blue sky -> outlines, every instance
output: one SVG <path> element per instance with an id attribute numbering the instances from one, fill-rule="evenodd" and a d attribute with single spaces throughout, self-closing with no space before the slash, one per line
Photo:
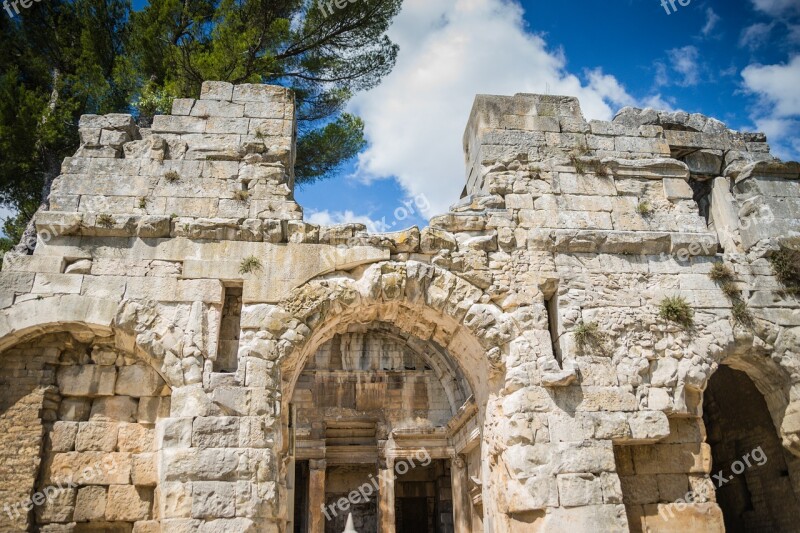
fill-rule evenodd
<path id="1" fill-rule="evenodd" d="M 800 159 L 800 0 L 693 0 L 669 14 L 658 0 L 571 0 L 567 1 L 453 0 L 408 0 L 389 33 L 401 47 L 397 67 L 381 86 L 354 99 L 350 110 L 365 118 L 370 146 L 340 177 L 299 190 L 296 196 L 312 221 L 329 222 L 371 219 L 377 229 L 390 230 L 402 226 L 393 217 L 405 198 L 423 198 L 430 208 L 412 222 L 424 224 L 426 216 L 443 212 L 457 197 L 464 183 L 460 141 L 473 96 L 478 93 L 546 92 L 580 97 L 586 118 L 610 119 L 623 105 L 685 110 L 715 116 L 735 129 L 766 131 L 776 154 L 786 159 Z"/>

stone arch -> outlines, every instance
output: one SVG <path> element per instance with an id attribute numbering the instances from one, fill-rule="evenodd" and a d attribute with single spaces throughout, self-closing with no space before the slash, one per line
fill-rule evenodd
<path id="1" fill-rule="evenodd" d="M 68 313 L 64 323 L 48 322 L 47 316 L 21 323 L 2 339 L 4 348 L 0 353 L 0 433 L 4 442 L 3 449 L 3 500 L 7 507 L 0 521 L 3 526 L 33 530 L 40 528 L 58 528 L 77 521 L 101 529 L 125 528 L 134 522 L 151 523 L 155 515 L 154 498 L 156 484 L 155 421 L 169 416 L 171 388 L 150 362 L 119 345 L 110 323 L 81 323 L 81 313 Z"/>
<path id="2" fill-rule="evenodd" d="M 456 275 L 431 265 L 410 261 L 405 263 L 383 262 L 345 274 L 339 273 L 313 279 L 292 292 L 271 314 L 271 322 L 281 321 L 288 326 L 275 332 L 279 338 L 277 359 L 282 375 L 282 395 L 284 406 L 307 359 L 324 342 L 351 323 L 367 323 L 379 320 L 390 321 L 403 332 L 423 340 L 432 339 L 445 348 L 454 347 L 461 367 L 480 408 L 484 408 L 490 393 L 499 391 L 503 384 L 505 359 L 508 354 L 510 342 L 520 335 L 520 329 L 510 316 L 491 303 L 484 292 Z"/>

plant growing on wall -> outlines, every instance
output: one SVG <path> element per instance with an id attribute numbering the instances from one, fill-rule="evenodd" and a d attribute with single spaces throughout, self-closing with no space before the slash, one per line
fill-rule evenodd
<path id="1" fill-rule="evenodd" d="M 773 271 L 780 282 L 786 288 L 787 292 L 794 294 L 800 292 L 800 251 L 781 246 L 779 250 L 771 254 L 769 258 Z"/>
<path id="2" fill-rule="evenodd" d="M 262 270 L 263 266 L 261 262 L 256 256 L 250 256 L 242 260 L 240 264 L 239 273 L 243 275 L 253 273 L 253 272 Z"/>
<path id="3" fill-rule="evenodd" d="M 691 328 L 694 324 L 694 311 L 683 297 L 666 297 L 659 305 L 659 316 L 663 319 L 676 323 L 687 328 Z"/>

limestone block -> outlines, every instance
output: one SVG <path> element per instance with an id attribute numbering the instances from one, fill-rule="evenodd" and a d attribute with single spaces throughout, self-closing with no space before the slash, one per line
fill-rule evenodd
<path id="1" fill-rule="evenodd" d="M 230 479 L 237 471 L 239 464 L 239 451 L 234 449 L 215 449 L 207 450 L 170 448 L 162 451 L 161 473 L 166 481 L 186 481 L 190 480 L 197 481 L 213 481 Z"/>
<path id="2" fill-rule="evenodd" d="M 132 533 L 162 533 L 161 523 L 156 520 L 146 520 L 144 521 L 138 521 L 134 523 Z"/>
<path id="3" fill-rule="evenodd" d="M 657 476 L 640 474 L 634 475 L 626 475 L 620 474 L 619 477 L 623 494 L 626 494 L 626 503 L 636 505 L 655 503 L 659 501 L 659 493 L 658 489 Z"/>
<path id="4" fill-rule="evenodd" d="M 81 365 L 79 366 L 65 366 L 58 369 L 57 374 L 57 382 L 61 394 L 67 396 L 84 396 L 93 397 L 113 395 L 116 378 L 116 368 L 93 365 Z"/>
<path id="5" fill-rule="evenodd" d="M 50 450 L 54 452 L 66 452 L 73 451 L 75 447 L 76 436 L 78 431 L 78 422 L 58 421 L 53 424 L 53 428 L 49 434 L 49 438 Z"/>
<path id="6" fill-rule="evenodd" d="M 126 285 L 126 279 L 122 276 L 90 276 L 86 275 L 83 279 L 81 290 L 81 295 L 97 298 L 107 299 L 111 301 L 117 301 L 121 300 L 124 294 Z"/>
<path id="7" fill-rule="evenodd" d="M 171 401 L 171 416 L 176 417 L 211 416 L 217 416 L 222 414 L 219 407 L 213 403 L 209 397 L 201 387 L 197 385 L 191 385 L 174 389 Z"/>
<path id="8" fill-rule="evenodd" d="M 93 402 L 90 416 L 90 420 L 104 420 L 122 422 L 135 422 L 138 405 L 137 399 L 127 396 L 114 396 L 110 397 L 97 398 Z"/>
<path id="9" fill-rule="evenodd" d="M 140 397 L 138 407 L 136 421 L 140 423 L 155 424 L 158 419 L 168 417 L 170 412 L 170 397 Z"/>
<path id="10" fill-rule="evenodd" d="M 554 456 L 557 458 L 553 466 L 556 473 L 562 474 L 566 473 L 607 472 L 613 472 L 615 468 L 614 452 L 610 441 L 589 441 L 581 443 L 562 442 L 555 445 Z"/>
<path id="11" fill-rule="evenodd" d="M 155 442 L 160 445 L 162 449 L 173 448 L 187 448 L 191 447 L 192 437 L 192 420 L 191 416 L 186 418 L 168 418 L 159 420 L 156 424 L 156 435 Z"/>
<path id="12" fill-rule="evenodd" d="M 151 517 L 151 512 L 153 501 L 153 489 L 144 487 L 140 487 L 129 485 L 111 485 L 108 489 L 108 493 L 106 509 L 106 519 L 114 521 L 125 521 L 132 522 L 140 520 L 145 520 Z"/>
<path id="13" fill-rule="evenodd" d="M 236 118 L 212 117 L 207 120 L 205 132 L 212 134 L 233 134 L 246 135 L 248 132 L 248 127 L 250 122 L 250 118 Z"/>
<path id="14" fill-rule="evenodd" d="M 194 420 L 192 431 L 192 445 L 197 448 L 234 448 L 239 446 L 239 419 L 235 417 L 199 417 Z"/>
<path id="15" fill-rule="evenodd" d="M 231 101 L 234 93 L 234 85 L 228 82 L 212 81 L 204 81 L 201 86 L 200 99 L 213 100 Z"/>
<path id="16" fill-rule="evenodd" d="M 42 273 L 38 273 L 35 278 L 31 292 L 35 294 L 79 294 L 84 276 L 71 274 Z"/>
<path id="17" fill-rule="evenodd" d="M 196 100 L 189 98 L 175 98 L 172 104 L 171 115 L 176 116 L 185 116 L 190 114 L 193 105 Z"/>
<path id="18" fill-rule="evenodd" d="M 177 518 L 186 518 L 191 516 L 192 500 L 192 492 L 191 483 L 169 482 L 162 482 L 159 486 L 162 495 L 163 507 L 161 514 L 162 519 Z M 196 531 L 196 529 L 189 529 L 188 531 Z M 172 529 L 167 529 L 167 531 L 172 531 Z"/>
<path id="19" fill-rule="evenodd" d="M 679 178 L 664 178 L 663 181 L 664 193 L 667 200 L 688 199 L 693 199 L 693 192 L 687 181 Z"/>
<path id="20" fill-rule="evenodd" d="M 101 520 L 105 519 L 105 513 L 107 501 L 107 488 L 102 486 L 86 486 L 78 489 L 75 506 L 74 516 L 74 520 L 78 522 Z"/>
<path id="21" fill-rule="evenodd" d="M 169 394 L 169 389 L 164 381 L 158 373 L 149 365 L 141 363 L 133 365 L 121 367 L 118 372 L 115 390 L 116 395 L 123 395 L 135 397 L 148 396 L 158 396 Z"/>
<path id="22" fill-rule="evenodd" d="M 34 494 L 32 500 L 35 507 L 36 516 L 39 523 L 63 522 L 72 522 L 75 505 L 76 489 L 72 488 L 55 488 L 48 491 L 47 495 L 41 492 Z"/>
<path id="23" fill-rule="evenodd" d="M 69 452 L 54 454 L 52 460 L 49 464 L 45 476 L 47 482 L 54 482 L 59 480 L 78 479 L 84 484 L 99 485 L 126 484 L 130 482 L 131 462 L 130 454 L 124 453 L 90 452 Z"/>
<path id="24" fill-rule="evenodd" d="M 187 133 L 205 133 L 206 121 L 201 118 L 197 118 L 197 115 L 191 116 L 180 116 L 156 115 L 153 120 L 152 131 L 158 133 L 174 133 L 178 134 Z"/>
<path id="25" fill-rule="evenodd" d="M 549 509 L 541 522 L 541 531 L 568 531 L 572 532 L 585 531 L 622 532 L 629 531 L 626 518 L 625 505 L 590 505 L 581 507 Z M 521 523 L 518 529 L 513 531 L 525 532 L 530 531 L 528 524 Z"/>
<path id="26" fill-rule="evenodd" d="M 630 414 L 628 419 L 631 430 L 631 438 L 641 442 L 654 442 L 667 436 L 670 432 L 668 420 L 666 414 L 660 411 L 652 411 L 650 412 L 639 412 Z"/>
<path id="27" fill-rule="evenodd" d="M 89 419 L 91 407 L 91 400 L 83 398 L 64 398 L 61 402 L 58 413 L 59 420 L 66 421 L 86 421 Z"/>
<path id="28" fill-rule="evenodd" d="M 136 454 L 132 456 L 132 462 L 131 479 L 133 484 L 137 486 L 145 486 L 156 487 L 158 479 L 156 463 L 156 453 L 143 453 L 141 454 Z"/>
<path id="29" fill-rule="evenodd" d="M 725 529 L 722 511 L 716 503 L 696 503 L 687 505 L 677 504 L 666 504 L 648 505 L 644 506 L 643 526 L 644 530 L 657 531 L 667 533 L 684 533 L 688 531 L 701 531 L 705 533 L 723 533 Z"/>
<path id="30" fill-rule="evenodd" d="M 136 423 L 124 423 L 119 425 L 118 439 L 117 447 L 120 452 L 131 452 L 138 453 L 151 451 L 154 447 L 154 430 Z"/>
<path id="31" fill-rule="evenodd" d="M 708 473 L 711 468 L 711 459 L 710 446 L 706 443 L 689 443 L 685 444 L 657 444 L 649 446 L 638 446 L 634 448 L 634 462 L 637 473 L 650 474 L 666 474 L 695 473 L 699 474 Z"/>
<path id="32" fill-rule="evenodd" d="M 599 477 L 589 473 L 579 473 L 577 474 L 564 474 L 557 476 L 557 480 L 559 493 L 559 502 L 562 507 L 579 507 L 587 505 L 599 504 L 603 504 L 602 489 Z"/>
<path id="33" fill-rule="evenodd" d="M 204 118 L 215 117 L 221 117 L 236 118 L 244 116 L 244 108 L 243 104 L 233 103 L 229 101 L 215 100 L 201 100 L 196 101 L 191 111 L 191 116 Z"/>
<path id="34" fill-rule="evenodd" d="M 118 431 L 118 424 L 101 422 L 90 421 L 80 423 L 77 434 L 75 450 L 79 452 L 88 451 L 104 451 L 109 452 L 114 451 L 117 443 Z"/>
<path id="35" fill-rule="evenodd" d="M 235 483 L 217 482 L 194 482 L 192 485 L 192 518 L 231 518 L 235 516 L 236 504 L 236 500 Z"/>

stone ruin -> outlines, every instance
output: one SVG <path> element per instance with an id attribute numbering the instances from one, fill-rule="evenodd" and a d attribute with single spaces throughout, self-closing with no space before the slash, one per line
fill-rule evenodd
<path id="1" fill-rule="evenodd" d="M 80 123 L 81 147 L 53 184 L 49 210 L 37 214 L 38 243 L 32 255 L 6 255 L 0 280 L 0 530 L 48 532 L 190 532 L 341 533 L 350 514 L 357 532 L 694 532 L 795 530 L 800 486 L 800 308 L 796 294 L 774 273 L 771 258 L 800 245 L 800 165 L 771 157 L 764 134 L 731 132 L 720 122 L 700 115 L 625 108 L 610 122 L 586 121 L 575 98 L 537 95 L 477 96 L 464 137 L 467 184 L 461 199 L 426 228 L 371 235 L 359 224 L 324 227 L 308 224 L 293 196 L 296 128 L 293 93 L 279 87 L 206 82 L 199 100 L 176 99 L 170 116 L 156 116 L 150 129 L 138 128 L 129 115 L 84 116 Z"/>

